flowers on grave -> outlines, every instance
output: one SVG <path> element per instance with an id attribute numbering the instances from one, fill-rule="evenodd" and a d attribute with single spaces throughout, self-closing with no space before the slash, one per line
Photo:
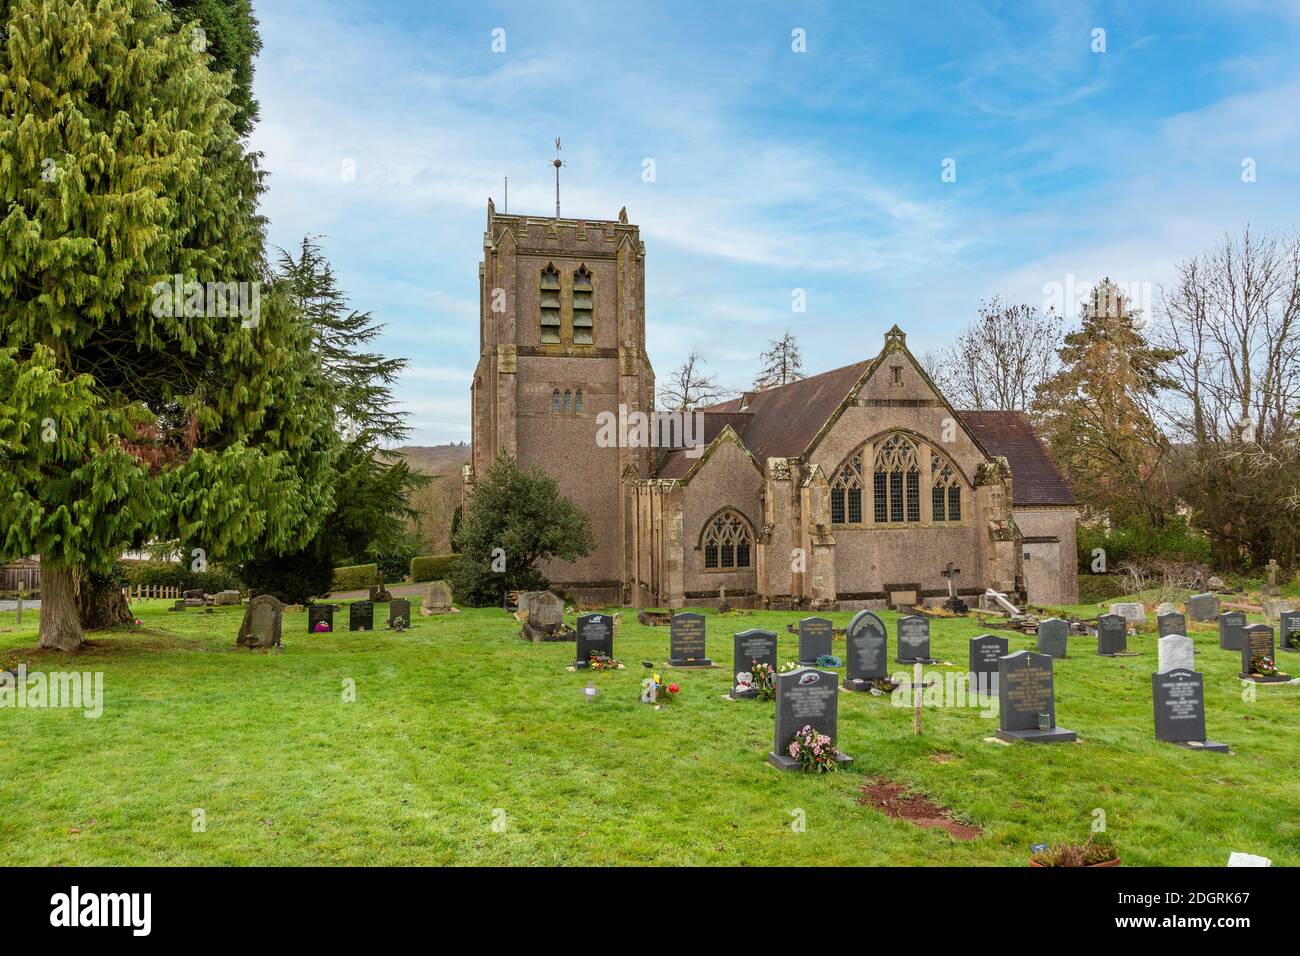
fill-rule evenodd
<path id="1" fill-rule="evenodd" d="M 788 661 L 780 666 L 780 672 L 783 673 L 798 669 L 801 666 L 795 661 Z"/>
<path id="2" fill-rule="evenodd" d="M 739 672 L 736 676 L 736 683 L 733 691 L 738 694 L 747 693 L 754 689 L 753 684 L 753 674 L 750 672 Z"/>
<path id="3" fill-rule="evenodd" d="M 599 651 L 592 651 L 589 656 L 588 665 L 591 670 L 596 671 L 622 669 L 624 665 L 612 657 Z"/>
<path id="4" fill-rule="evenodd" d="M 1038 850 L 1031 857 L 1031 864 L 1041 867 L 1086 867 L 1118 862 L 1119 854 L 1113 840 L 1106 833 L 1094 833 L 1082 844 L 1061 844 Z"/>
<path id="5" fill-rule="evenodd" d="M 874 696 L 889 696 L 900 686 L 895 682 L 885 677 L 877 677 L 872 682 L 869 692 Z"/>
<path id="6" fill-rule="evenodd" d="M 774 674 L 772 666 L 765 662 L 754 659 L 751 666 L 751 689 L 755 691 L 758 699 L 764 701 L 773 699 L 775 695 Z"/>
<path id="7" fill-rule="evenodd" d="M 680 686 L 676 683 L 666 683 L 660 674 L 656 673 L 643 681 L 643 692 L 641 698 L 642 702 L 660 704 L 675 700 L 677 695 L 680 691 Z"/>
<path id="8" fill-rule="evenodd" d="M 1288 647 L 1300 649 L 1300 631 L 1288 633 L 1285 639 L 1286 644 Z"/>
<path id="9" fill-rule="evenodd" d="M 841 658 L 833 655 L 820 655 L 816 660 L 817 667 L 832 668 L 836 668 L 842 666 L 843 662 Z"/>
<path id="10" fill-rule="evenodd" d="M 1267 655 L 1263 655 L 1252 659 L 1252 672 L 1264 677 L 1278 676 L 1279 671 L 1273 659 Z"/>
<path id="11" fill-rule="evenodd" d="M 323 620 L 317 622 L 313 630 L 318 633 L 327 632 L 331 632 L 331 627 L 329 623 Z"/>
<path id="12" fill-rule="evenodd" d="M 838 769 L 837 759 L 839 752 L 833 745 L 829 736 L 821 733 L 810 725 L 805 725 L 795 735 L 788 748 L 788 754 L 795 760 L 799 770 L 820 773 L 831 772 Z"/>

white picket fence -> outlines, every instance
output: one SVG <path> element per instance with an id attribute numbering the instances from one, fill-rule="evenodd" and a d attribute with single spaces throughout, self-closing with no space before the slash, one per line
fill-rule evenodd
<path id="1" fill-rule="evenodd" d="M 137 599 L 181 599 L 183 590 L 177 587 L 148 585 L 138 585 L 140 586 L 122 588 L 123 594 L 128 600 Z"/>

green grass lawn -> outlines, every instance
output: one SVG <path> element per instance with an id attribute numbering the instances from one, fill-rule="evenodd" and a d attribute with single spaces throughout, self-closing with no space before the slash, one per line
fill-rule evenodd
<path id="1" fill-rule="evenodd" d="M 664 660 L 668 631 L 641 627 L 626 612 L 615 641 L 623 672 L 567 673 L 574 644 L 525 644 L 512 617 L 497 609 L 418 619 L 409 632 L 307 635 L 305 613 L 286 613 L 282 653 L 254 653 L 233 646 L 243 609 L 168 613 L 165 600 L 135 603 L 143 627 L 94 635 L 94 646 L 76 656 L 35 652 L 36 616 L 28 611 L 20 631 L 9 611 L 0 620 L 0 663 L 26 662 L 30 669 L 103 671 L 106 707 L 98 720 L 70 710 L 0 709 L 0 862 L 11 865 L 188 864 L 749 864 L 1025 865 L 1032 843 L 1084 839 L 1099 808 L 1128 865 L 1223 865 L 1232 850 L 1263 854 L 1278 864 L 1300 865 L 1300 686 L 1260 686 L 1254 702 L 1243 701 L 1236 654 L 1219 650 L 1214 626 L 1194 626 L 1198 669 L 1204 673 L 1209 736 L 1232 745 L 1233 755 L 1191 752 L 1154 741 L 1150 681 L 1157 660 L 1153 633 L 1130 641 L 1135 658 L 1098 658 L 1089 639 L 1072 638 L 1071 658 L 1055 663 L 1058 723 L 1079 733 L 1077 745 L 990 744 L 997 722 L 972 709 L 930 709 L 920 738 L 912 734 L 912 712 L 866 695 L 840 694 L 839 745 L 857 760 L 850 769 L 822 777 L 782 773 L 765 763 L 773 732 L 773 704 L 728 701 L 732 632 L 755 626 L 778 630 L 782 660 L 793 659 L 797 641 L 784 630 L 797 613 L 757 612 L 708 617 L 709 651 L 720 669 L 669 672 L 682 688 L 679 700 L 657 711 L 638 702 L 643 659 Z M 895 819 L 857 801 L 868 777 L 885 777 L 926 795 L 984 833 L 969 843 Z M 963 671 L 976 622 L 950 619 L 933 625 L 933 653 Z M 590 679 L 602 692 L 592 703 L 581 692 Z M 345 681 L 355 681 L 356 702 L 342 701 Z M 893 654 L 896 615 L 884 611 Z M 1300 673 L 1300 655 L 1281 655 L 1283 664 Z M 1014 652 L 1033 641 L 1007 631 Z M 195 809 L 205 814 L 206 832 L 192 830 Z M 806 821 L 804 833 L 790 827 L 798 810 Z M 851 614 L 830 615 L 842 627 Z"/>

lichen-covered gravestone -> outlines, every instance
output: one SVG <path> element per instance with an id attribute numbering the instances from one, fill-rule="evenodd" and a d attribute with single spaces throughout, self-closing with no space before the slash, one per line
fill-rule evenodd
<path id="1" fill-rule="evenodd" d="M 1110 614 L 1119 616 L 1132 623 L 1140 623 L 1146 620 L 1145 606 L 1139 602 L 1121 602 L 1110 604 Z"/>
<path id="2" fill-rule="evenodd" d="M 259 595 L 249 601 L 236 643 L 251 648 L 262 648 L 281 645 L 281 633 L 284 605 L 272 595 Z"/>
<path id="3" fill-rule="evenodd" d="M 450 613 L 452 609 L 452 590 L 450 584 L 445 580 L 436 580 L 430 583 L 429 588 L 422 601 L 420 609 L 422 616 Z"/>
<path id="4" fill-rule="evenodd" d="M 241 604 L 241 598 L 239 590 L 223 590 L 214 596 L 214 604 L 218 606 L 232 606 Z"/>
<path id="5" fill-rule="evenodd" d="M 1220 609 L 1220 603 L 1217 595 L 1209 592 L 1191 596 L 1186 603 L 1187 614 L 1193 621 L 1214 621 L 1218 614 Z"/>
<path id="6" fill-rule="evenodd" d="M 563 631 L 564 602 L 558 596 L 549 591 L 530 593 L 527 604 L 527 619 L 523 628 L 524 636 L 534 642 L 552 640 Z"/>

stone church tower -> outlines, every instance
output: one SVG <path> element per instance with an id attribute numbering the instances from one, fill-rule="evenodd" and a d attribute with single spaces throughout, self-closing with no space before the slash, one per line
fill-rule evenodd
<path id="1" fill-rule="evenodd" d="M 625 514 L 624 476 L 649 477 L 652 449 L 598 446 L 597 415 L 652 411 L 655 379 L 645 348 L 644 248 L 637 226 L 628 223 L 625 209 L 616 221 L 499 215 L 489 199 L 480 278 L 480 354 L 472 386 L 472 462 L 463 475 L 467 491 L 499 453 L 511 454 L 525 467 L 538 465 L 555 479 L 561 491 L 589 515 L 596 547 L 577 563 L 553 562 L 542 570 L 555 583 L 584 601 L 621 601 L 624 569 L 632 550 L 632 516 Z"/>

